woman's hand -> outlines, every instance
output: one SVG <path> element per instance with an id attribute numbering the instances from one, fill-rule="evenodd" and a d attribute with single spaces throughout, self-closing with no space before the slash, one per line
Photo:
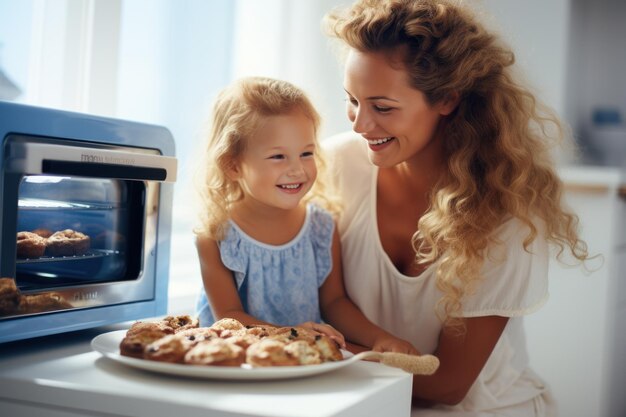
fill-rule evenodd
<path id="1" fill-rule="evenodd" d="M 327 324 L 323 324 L 312 322 L 305 322 L 298 325 L 298 327 L 302 327 L 306 329 L 311 330 L 318 333 L 326 335 L 339 344 L 340 348 L 346 349 L 346 345 L 344 336 L 338 331 L 333 327 Z"/>
<path id="2" fill-rule="evenodd" d="M 382 352 L 395 352 L 416 355 L 422 354 L 410 343 L 406 341 L 387 334 L 376 337 L 373 344 L 372 349 L 373 351 Z"/>

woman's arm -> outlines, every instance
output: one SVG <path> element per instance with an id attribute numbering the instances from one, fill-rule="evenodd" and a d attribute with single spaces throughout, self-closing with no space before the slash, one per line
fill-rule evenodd
<path id="1" fill-rule="evenodd" d="M 198 238 L 196 243 L 200 264 L 201 273 L 204 287 L 206 293 L 216 320 L 224 318 L 233 318 L 245 325 L 260 324 L 272 325 L 271 324 L 260 320 L 250 315 L 245 312 L 238 294 L 234 277 L 232 272 L 224 266 L 221 260 L 218 244 L 214 240 L 205 238 Z"/>
<path id="2" fill-rule="evenodd" d="M 357 306 L 347 297 L 343 280 L 340 239 L 335 227 L 332 246 L 332 255 L 333 267 L 331 272 L 320 289 L 320 307 L 323 319 L 342 333 L 348 342 L 349 350 L 354 351 L 370 350 L 389 351 L 417 354 L 417 350 L 409 343 L 395 337 L 369 321 Z"/>
<path id="3" fill-rule="evenodd" d="M 443 331 L 440 336 L 438 347 L 433 354 L 439 358 L 440 365 L 436 373 L 431 376 L 413 376 L 413 399 L 420 404 L 442 403 L 452 405 L 459 403 L 465 396 L 483 368 L 500 337 L 508 321 L 508 317 L 492 316 L 465 318 L 465 333 L 458 335 L 448 331 Z"/>

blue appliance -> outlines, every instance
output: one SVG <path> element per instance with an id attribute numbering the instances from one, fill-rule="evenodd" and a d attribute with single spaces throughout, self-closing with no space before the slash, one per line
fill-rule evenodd
<path id="1" fill-rule="evenodd" d="M 51 334 L 71 331 L 166 314 L 167 296 L 173 192 L 177 166 L 174 141 L 168 129 L 158 126 L 0 101 L 0 231 L 0 343 Z"/>

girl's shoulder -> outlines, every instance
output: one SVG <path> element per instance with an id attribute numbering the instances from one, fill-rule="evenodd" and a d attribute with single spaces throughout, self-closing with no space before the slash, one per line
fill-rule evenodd
<path id="1" fill-rule="evenodd" d="M 330 211 L 327 210 L 314 202 L 307 203 L 307 215 L 311 222 L 333 222 L 333 216 Z"/>
<path id="2" fill-rule="evenodd" d="M 333 232 L 334 232 L 335 222 L 333 215 L 328 211 L 314 203 L 309 203 L 307 207 L 309 220 L 308 223 L 311 239 L 317 244 L 325 247 L 331 245 Z"/>

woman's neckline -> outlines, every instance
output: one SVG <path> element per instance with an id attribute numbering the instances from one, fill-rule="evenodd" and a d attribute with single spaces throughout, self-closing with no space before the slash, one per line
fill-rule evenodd
<path id="1" fill-rule="evenodd" d="M 378 166 L 372 164 L 372 174 L 370 190 L 370 222 L 372 223 L 375 236 L 375 242 L 377 249 L 383 255 L 383 261 L 394 273 L 399 279 L 415 281 L 425 277 L 437 262 L 432 263 L 417 275 L 407 275 L 400 271 L 393 262 L 383 247 L 377 218 L 378 214 L 377 206 L 378 194 L 377 189 L 379 173 L 380 171 Z M 371 163 L 368 158 L 368 163 Z"/>

